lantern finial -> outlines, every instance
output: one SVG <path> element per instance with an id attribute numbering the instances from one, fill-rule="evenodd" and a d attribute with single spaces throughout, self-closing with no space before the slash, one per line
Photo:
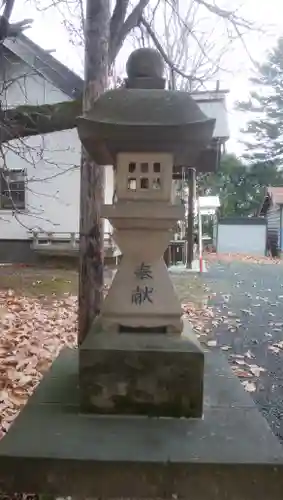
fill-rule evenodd
<path id="1" fill-rule="evenodd" d="M 128 78 L 163 78 L 164 72 L 164 63 L 161 54 L 157 50 L 150 48 L 141 48 L 132 52 L 127 62 L 126 69 Z"/>
<path id="2" fill-rule="evenodd" d="M 165 84 L 166 82 L 163 76 L 165 68 L 163 59 L 160 53 L 156 49 L 148 48 L 140 48 L 131 53 L 127 62 L 126 69 L 128 78 L 124 81 L 127 88 L 144 89 L 165 89 Z"/>

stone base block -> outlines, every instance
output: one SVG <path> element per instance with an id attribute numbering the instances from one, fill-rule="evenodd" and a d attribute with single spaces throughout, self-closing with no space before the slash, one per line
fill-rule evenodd
<path id="1" fill-rule="evenodd" d="M 205 354 L 204 399 L 204 419 L 185 419 L 84 415 L 79 410 L 78 365 L 78 350 L 67 350 L 63 351 L 0 443 L 0 490 L 8 494 L 23 492 L 61 497 L 117 499 L 117 498 L 211 500 L 282 500 L 283 482 L 283 454 L 281 446 L 236 377 L 232 373 L 224 357 L 214 352 Z"/>
<path id="2" fill-rule="evenodd" d="M 196 338 L 190 331 L 190 327 L 187 323 L 183 335 L 154 333 L 115 333 L 101 332 L 91 331 L 79 351 L 80 368 L 79 372 L 81 401 L 81 411 L 99 414 L 118 414 L 141 415 L 175 417 L 201 417 L 203 412 L 203 388 L 204 354 Z"/>

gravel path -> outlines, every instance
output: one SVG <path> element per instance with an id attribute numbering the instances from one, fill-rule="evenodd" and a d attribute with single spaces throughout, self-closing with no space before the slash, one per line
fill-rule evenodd
<path id="1" fill-rule="evenodd" d="M 210 303 L 218 315 L 228 318 L 215 327 L 213 335 L 217 341 L 217 345 L 222 346 L 223 350 L 228 349 L 227 354 L 232 364 L 239 363 L 243 369 L 252 364 L 263 368 L 266 371 L 251 379 L 256 384 L 256 392 L 250 393 L 266 418 L 273 431 L 283 443 L 283 265 L 273 264 L 255 264 L 248 262 L 234 262 L 232 263 L 212 263 L 209 272 L 203 275 L 202 280 L 214 294 L 210 299 Z M 234 318 L 237 328 L 231 328 L 231 322 Z M 245 358 L 236 358 L 235 355 L 243 355 Z"/>

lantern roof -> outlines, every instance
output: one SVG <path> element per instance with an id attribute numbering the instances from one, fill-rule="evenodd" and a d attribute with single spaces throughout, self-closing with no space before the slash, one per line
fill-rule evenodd
<path id="1" fill-rule="evenodd" d="M 211 140 L 215 123 L 215 119 L 208 119 L 188 92 L 165 90 L 164 67 L 162 57 L 156 50 L 147 48 L 134 51 L 130 56 L 127 63 L 127 77 L 123 87 L 108 91 L 98 98 L 91 110 L 83 116 L 78 118 L 78 130 L 80 138 L 85 148 L 93 159 L 100 165 L 115 164 L 118 152 L 168 152 L 174 155 L 174 165 L 195 165 L 200 154 Z"/>

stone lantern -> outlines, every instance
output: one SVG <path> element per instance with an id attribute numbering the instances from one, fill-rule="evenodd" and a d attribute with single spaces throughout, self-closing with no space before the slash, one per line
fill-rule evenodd
<path id="1" fill-rule="evenodd" d="M 187 92 L 165 90 L 164 70 L 162 58 L 157 51 L 150 49 L 140 49 L 132 53 L 127 64 L 128 77 L 123 87 L 107 92 L 98 99 L 90 112 L 79 119 L 78 128 L 80 139 L 91 157 L 100 165 L 114 164 L 116 196 L 117 200 L 113 205 L 103 205 L 102 216 L 110 221 L 114 229 L 114 238 L 124 256 L 108 294 L 102 306 L 101 313 L 80 349 L 80 380 L 82 409 L 97 413 L 146 413 L 185 416 L 202 416 L 202 404 L 203 353 L 193 338 L 188 337 L 189 327 L 183 325 L 181 306 L 175 293 L 163 256 L 165 250 L 169 243 L 174 225 L 184 217 L 184 207 L 171 202 L 173 167 L 189 164 L 193 166 L 211 138 L 215 120 L 207 118 Z"/>
<path id="2" fill-rule="evenodd" d="M 232 373 L 228 363 L 218 350 L 206 350 L 205 376 L 203 375 L 204 353 L 190 331 L 188 324 L 181 322 L 181 312 L 161 256 L 172 226 L 183 212 L 170 201 L 170 178 L 176 165 L 193 164 L 211 134 L 213 122 L 207 120 L 187 94 L 164 90 L 161 59 L 156 52 L 145 49 L 133 53 L 128 64 L 128 77 L 125 88 L 108 92 L 97 101 L 91 113 L 79 120 L 79 133 L 86 148 L 100 164 L 114 163 L 116 171 L 117 202 L 112 206 L 104 206 L 104 214 L 115 226 L 115 236 L 123 251 L 122 262 L 101 312 L 79 349 L 64 348 L 0 443 L 0 484 L 2 495 L 13 496 L 17 492 L 28 492 L 55 497 L 94 498 L 112 499 L 116 498 L 217 500 L 221 499 L 242 500 L 266 499 L 281 500 L 283 485 L 283 456 L 282 447 L 240 382 Z M 204 418 L 151 418 L 147 417 L 200 417 Z M 202 413 L 204 380 L 205 405 Z"/>

